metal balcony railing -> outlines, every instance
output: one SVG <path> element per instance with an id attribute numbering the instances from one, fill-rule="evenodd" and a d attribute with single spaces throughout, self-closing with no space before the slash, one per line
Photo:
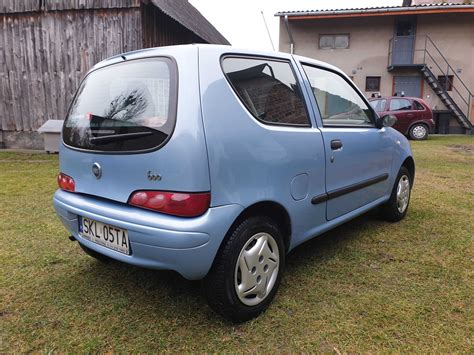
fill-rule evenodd
<path id="1" fill-rule="evenodd" d="M 437 82 L 439 88 L 443 91 L 445 95 L 449 95 L 465 116 L 468 122 L 470 121 L 474 99 L 474 95 L 469 88 L 461 78 L 438 47 L 428 35 L 420 36 L 396 36 L 389 40 L 389 46 L 388 67 L 393 69 L 398 67 L 403 68 L 413 67 L 426 68 L 430 70 L 434 78 L 444 77 L 444 83 Z"/>

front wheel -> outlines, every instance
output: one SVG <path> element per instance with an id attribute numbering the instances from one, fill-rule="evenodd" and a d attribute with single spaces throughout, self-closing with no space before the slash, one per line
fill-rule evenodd
<path id="1" fill-rule="evenodd" d="M 259 217 L 251 217 L 243 221 L 232 230 L 229 237 L 225 242 L 217 256 L 211 271 L 204 281 L 206 296 L 210 306 L 218 313 L 234 322 L 242 322 L 256 317 L 268 307 L 277 292 L 285 262 L 285 253 L 282 235 L 276 223 L 268 217 L 263 216 Z"/>
<path id="2" fill-rule="evenodd" d="M 428 135 L 428 128 L 426 125 L 422 124 L 415 124 L 410 128 L 409 135 L 412 140 L 423 140 L 427 139 Z"/>
<path id="3" fill-rule="evenodd" d="M 381 207 L 381 214 L 382 218 L 386 220 L 391 222 L 395 222 L 399 221 L 404 218 L 407 212 L 409 204 L 411 193 L 411 189 L 412 185 L 409 171 L 405 166 L 401 166 L 400 170 L 391 193 L 390 199 Z"/>

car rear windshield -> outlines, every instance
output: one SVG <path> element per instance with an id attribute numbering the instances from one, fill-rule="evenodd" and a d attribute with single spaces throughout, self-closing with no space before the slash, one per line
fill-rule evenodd
<path id="1" fill-rule="evenodd" d="M 176 112 L 177 88 L 177 71 L 175 63 L 169 58 L 151 58 L 119 63 L 99 69 L 90 73 L 82 83 L 68 113 L 63 130 L 63 140 L 66 145 L 77 148 L 103 152 L 132 152 L 156 149 L 166 143 L 174 128 Z"/>

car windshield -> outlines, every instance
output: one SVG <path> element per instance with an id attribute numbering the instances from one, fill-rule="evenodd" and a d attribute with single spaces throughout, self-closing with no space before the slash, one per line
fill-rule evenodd
<path id="1" fill-rule="evenodd" d="M 384 99 L 380 99 L 382 100 L 376 100 L 370 101 L 370 104 L 375 111 L 378 112 L 382 112 L 385 110 L 386 100 Z"/>
<path id="2" fill-rule="evenodd" d="M 120 63 L 99 69 L 89 74 L 81 85 L 70 109 L 63 128 L 63 139 L 67 145 L 78 148 L 99 151 L 132 151 L 152 149 L 162 145 L 173 131 L 175 119 L 176 89 L 176 77 L 174 65 L 170 59 L 164 58 L 153 58 Z"/>

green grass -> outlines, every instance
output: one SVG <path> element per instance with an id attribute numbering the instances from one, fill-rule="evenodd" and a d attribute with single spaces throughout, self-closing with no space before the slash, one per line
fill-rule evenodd
<path id="1" fill-rule="evenodd" d="M 401 352 L 474 353 L 474 141 L 473 137 L 431 137 L 428 141 L 412 143 L 417 171 L 410 209 L 405 220 L 392 224 L 379 221 L 372 212 L 299 247 L 289 255 L 286 270 L 279 293 L 268 311 L 256 320 L 237 326 L 225 322 L 209 309 L 202 295 L 199 282 L 190 282 L 171 272 L 145 270 L 116 263 L 104 265 L 83 254 L 76 243 L 70 242 L 52 207 L 51 198 L 56 187 L 55 176 L 58 171 L 57 155 L 0 152 L 0 352 L 73 352 L 230 351 L 256 351 L 373 352 Z"/>

